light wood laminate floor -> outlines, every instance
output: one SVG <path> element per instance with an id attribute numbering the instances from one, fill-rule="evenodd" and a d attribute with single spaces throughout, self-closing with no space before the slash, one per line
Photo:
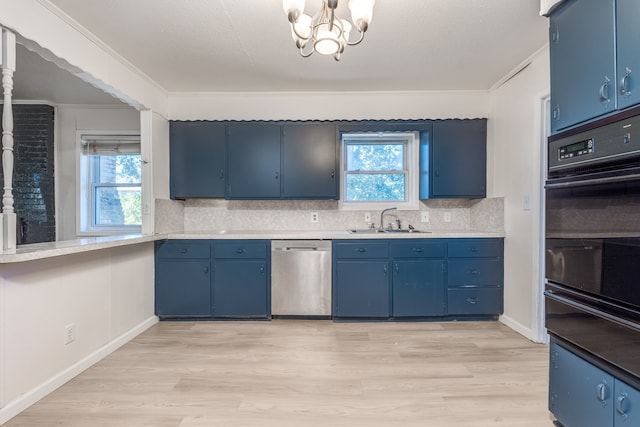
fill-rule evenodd
<path id="1" fill-rule="evenodd" d="M 498 322 L 396 323 L 333 323 L 329 321 L 275 320 L 271 322 L 161 322 L 7 423 L 6 427 L 31 426 L 99 427 L 104 426 L 204 427 L 219 426 L 358 426 L 553 427 L 547 407 L 548 346 L 532 343 Z"/>

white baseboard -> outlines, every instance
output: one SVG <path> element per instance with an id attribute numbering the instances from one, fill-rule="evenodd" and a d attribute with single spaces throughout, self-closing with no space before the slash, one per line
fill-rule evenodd
<path id="1" fill-rule="evenodd" d="M 527 327 L 511 318 L 511 317 L 504 315 L 499 316 L 499 321 L 516 332 L 522 335 L 528 339 L 535 342 L 534 336 L 533 332 L 531 328 Z"/>
<path id="2" fill-rule="evenodd" d="M 159 320 L 156 316 L 152 316 L 89 355 L 15 400 L 0 409 L 0 426 L 43 398 L 99 361 L 157 323 Z"/>

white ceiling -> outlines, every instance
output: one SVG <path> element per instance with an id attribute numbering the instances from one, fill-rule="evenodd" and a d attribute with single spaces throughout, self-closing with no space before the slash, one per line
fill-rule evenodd
<path id="1" fill-rule="evenodd" d="M 539 0 L 377 0 L 372 21 L 363 43 L 346 49 L 340 62 L 316 54 L 306 59 L 300 57 L 291 38 L 289 25 L 279 0 L 41 0 L 50 2 L 79 23 L 169 92 L 216 91 L 342 91 L 487 90 L 547 42 L 547 19 L 539 16 Z M 339 14 L 348 18 L 347 0 L 340 0 Z M 314 13 L 321 0 L 307 0 L 307 10 Z"/>

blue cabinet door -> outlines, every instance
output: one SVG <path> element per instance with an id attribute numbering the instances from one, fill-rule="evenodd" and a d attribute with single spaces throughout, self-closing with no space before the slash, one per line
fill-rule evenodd
<path id="1" fill-rule="evenodd" d="M 551 101 L 552 113 L 551 127 L 554 132 L 616 110 L 615 38 L 614 23 L 615 0 L 567 0 L 554 11 L 550 18 Z M 636 44 L 637 38 L 630 42 Z"/>
<path id="2" fill-rule="evenodd" d="M 156 309 L 156 315 L 161 318 L 190 317 L 211 317 L 211 294 L 210 263 L 209 259 L 191 260 L 179 259 L 171 260 L 163 259 L 156 261 L 156 282 L 155 287 Z"/>
<path id="3" fill-rule="evenodd" d="M 225 124 L 218 122 L 170 122 L 170 195 L 172 199 L 225 197 Z"/>
<path id="4" fill-rule="evenodd" d="M 616 9 L 617 53 L 617 60 L 618 108 L 622 109 L 640 103 L 640 55 L 638 55 L 638 43 L 640 40 L 640 25 L 637 24 L 640 20 L 640 2 L 636 0 L 617 0 Z"/>
<path id="5" fill-rule="evenodd" d="M 334 260 L 333 316 L 338 318 L 342 317 L 351 318 L 389 318 L 390 312 L 388 261 L 384 260 Z"/>
<path id="6" fill-rule="evenodd" d="M 549 405 L 549 409 L 563 426 L 568 427 L 603 426 L 611 426 L 613 422 L 614 386 L 614 377 L 584 360 L 556 343 L 552 342 L 550 350 Z"/>
<path id="7" fill-rule="evenodd" d="M 290 199 L 336 199 L 338 195 L 338 175 L 336 126 L 332 124 L 306 123 L 288 124 L 283 126 L 283 197 Z"/>
<path id="8" fill-rule="evenodd" d="M 392 302 L 392 317 L 415 317 L 442 316 L 446 314 L 445 279 L 445 262 L 441 260 L 431 260 L 416 259 L 412 260 L 393 261 Z"/>
<path id="9" fill-rule="evenodd" d="M 281 197 L 281 131 L 280 125 L 267 123 L 233 123 L 228 125 L 227 153 L 228 157 L 227 189 L 226 198 L 231 199 L 276 199 Z"/>
<path id="10" fill-rule="evenodd" d="M 266 260 L 257 260 L 232 259 L 228 260 L 215 260 L 214 265 L 213 294 L 212 299 L 214 317 L 245 318 L 267 318 L 270 314 L 269 269 Z"/>
<path id="11" fill-rule="evenodd" d="M 640 425 L 640 391 L 632 387 L 619 379 L 615 379 L 615 396 L 614 427 L 628 427 Z"/>
<path id="12" fill-rule="evenodd" d="M 431 178 L 429 182 L 431 198 L 482 198 L 486 196 L 486 120 L 480 119 L 478 120 L 454 120 L 434 121 L 430 146 L 430 160 Z"/>

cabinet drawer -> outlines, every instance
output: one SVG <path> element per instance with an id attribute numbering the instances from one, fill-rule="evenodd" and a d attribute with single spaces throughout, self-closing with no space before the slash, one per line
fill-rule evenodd
<path id="1" fill-rule="evenodd" d="M 236 242 L 214 243 L 214 258 L 219 259 L 217 258 L 252 259 L 266 259 L 268 244 L 267 242 L 253 242 L 240 241 Z"/>
<path id="2" fill-rule="evenodd" d="M 446 253 L 446 248 L 444 242 L 432 241 L 423 241 L 415 240 L 417 241 L 412 241 L 397 243 L 392 243 L 390 247 L 391 256 L 395 258 L 444 258 Z"/>
<path id="3" fill-rule="evenodd" d="M 347 243 L 338 243 L 334 244 L 334 257 L 339 259 L 378 258 L 384 258 L 388 257 L 388 244 L 380 242 L 379 243 L 365 242 L 351 242 Z"/>
<path id="4" fill-rule="evenodd" d="M 448 288 L 448 315 L 471 315 L 494 314 L 501 314 L 503 310 L 502 288 L 498 287 L 485 288 L 477 287 L 469 287 L 465 288 Z"/>
<path id="5" fill-rule="evenodd" d="M 498 259 L 449 259 L 448 264 L 448 286 L 475 285 L 498 285 L 503 283 L 503 270 L 502 261 Z"/>
<path id="6" fill-rule="evenodd" d="M 210 258 L 210 241 L 186 240 L 169 240 L 160 244 L 156 248 L 156 255 L 158 258 L 169 259 L 206 259 Z"/>
<path id="7" fill-rule="evenodd" d="M 448 254 L 449 258 L 486 257 L 501 257 L 503 253 L 502 244 L 502 240 L 498 239 L 462 239 L 458 241 L 453 241 L 448 243 Z"/>

